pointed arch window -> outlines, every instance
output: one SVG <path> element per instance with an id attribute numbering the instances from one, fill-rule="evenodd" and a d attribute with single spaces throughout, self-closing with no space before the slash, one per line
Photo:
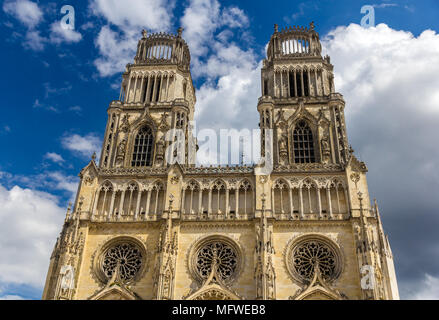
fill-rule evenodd
<path id="1" fill-rule="evenodd" d="M 308 125 L 305 120 L 299 120 L 293 132 L 293 136 L 294 156 L 295 163 L 314 163 L 315 161 L 314 144 L 312 131 Z"/>
<path id="2" fill-rule="evenodd" d="M 138 133 L 135 139 L 134 144 L 132 162 L 132 166 L 136 167 L 147 166 L 151 166 L 153 157 L 153 145 L 154 139 L 153 135 L 152 130 L 149 126 L 144 126 L 146 127 L 141 128 Z"/>

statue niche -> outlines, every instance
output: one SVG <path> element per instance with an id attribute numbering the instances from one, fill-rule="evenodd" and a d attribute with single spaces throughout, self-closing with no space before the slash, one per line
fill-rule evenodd
<path id="1" fill-rule="evenodd" d="M 329 138 L 327 134 L 324 134 L 321 140 L 322 163 L 328 163 L 330 159 L 331 153 L 330 149 Z"/>
<path id="2" fill-rule="evenodd" d="M 123 164 L 125 157 L 126 150 L 126 146 L 127 142 L 125 137 L 119 144 L 117 148 L 116 159 L 116 165 L 117 167 L 121 167 Z"/>

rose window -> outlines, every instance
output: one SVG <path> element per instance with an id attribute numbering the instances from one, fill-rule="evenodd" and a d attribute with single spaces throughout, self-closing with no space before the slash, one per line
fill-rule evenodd
<path id="1" fill-rule="evenodd" d="M 141 268 L 142 264 L 142 253 L 140 249 L 136 246 L 130 243 L 121 243 L 116 245 L 109 248 L 105 253 L 103 257 L 102 268 L 106 277 L 110 278 L 113 274 L 115 269 L 119 264 L 119 274 L 121 279 L 128 281 L 133 279 L 137 274 Z"/>
<path id="2" fill-rule="evenodd" d="M 321 241 L 315 240 L 314 240 L 301 243 L 294 248 L 292 252 L 292 266 L 295 273 L 304 280 L 311 280 L 314 274 L 314 267 L 318 264 L 321 275 L 326 280 L 335 279 L 337 267 L 337 259 L 336 254 L 330 246 Z"/>
<path id="3" fill-rule="evenodd" d="M 211 273 L 213 265 L 215 261 L 217 275 L 224 281 L 229 280 L 235 273 L 237 269 L 238 263 L 238 259 L 237 254 L 234 248 L 227 244 L 223 242 L 218 241 L 214 241 L 206 244 L 199 249 L 196 255 L 195 265 L 197 273 L 205 280 Z"/>

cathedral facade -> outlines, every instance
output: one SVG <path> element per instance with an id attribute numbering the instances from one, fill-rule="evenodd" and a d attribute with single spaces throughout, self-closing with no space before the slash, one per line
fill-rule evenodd
<path id="1" fill-rule="evenodd" d="M 99 164 L 93 159 L 80 173 L 80 181 L 73 209 L 69 206 L 63 227 L 50 259 L 43 299 L 65 300 L 78 299 L 292 299 L 399 299 L 393 259 L 388 239 L 384 233 L 377 204 L 371 204 L 366 178 L 367 166 L 355 157 L 346 135 L 343 96 L 335 91 L 333 69 L 329 56 L 322 57 L 319 37 L 312 22 L 309 27 L 274 28 L 261 71 L 261 95 L 256 106 L 260 116 L 262 154 L 271 157 L 272 170 L 266 172 L 253 165 L 203 167 L 194 165 L 193 150 L 196 143 L 191 131 L 196 99 L 190 68 L 190 53 L 180 28 L 177 34 L 143 32 L 133 63 L 126 66 L 122 81 L 120 99 L 109 103 L 107 124 Z M 178 163 L 168 164 L 166 155 L 170 142 L 165 133 L 177 129 L 184 133 L 184 152 Z"/>

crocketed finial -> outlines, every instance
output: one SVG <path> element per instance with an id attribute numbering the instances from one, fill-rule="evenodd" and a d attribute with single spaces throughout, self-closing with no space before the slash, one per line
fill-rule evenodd
<path id="1" fill-rule="evenodd" d="M 177 31 L 179 39 L 180 38 L 181 38 L 183 30 L 185 30 L 181 27 L 179 27 Z"/>
<path id="2" fill-rule="evenodd" d="M 274 24 L 274 32 L 277 33 L 278 31 L 278 24 Z"/>
<path id="3" fill-rule="evenodd" d="M 94 152 L 92 156 L 92 160 L 95 161 L 97 156 L 96 157 L 96 152 Z"/>

